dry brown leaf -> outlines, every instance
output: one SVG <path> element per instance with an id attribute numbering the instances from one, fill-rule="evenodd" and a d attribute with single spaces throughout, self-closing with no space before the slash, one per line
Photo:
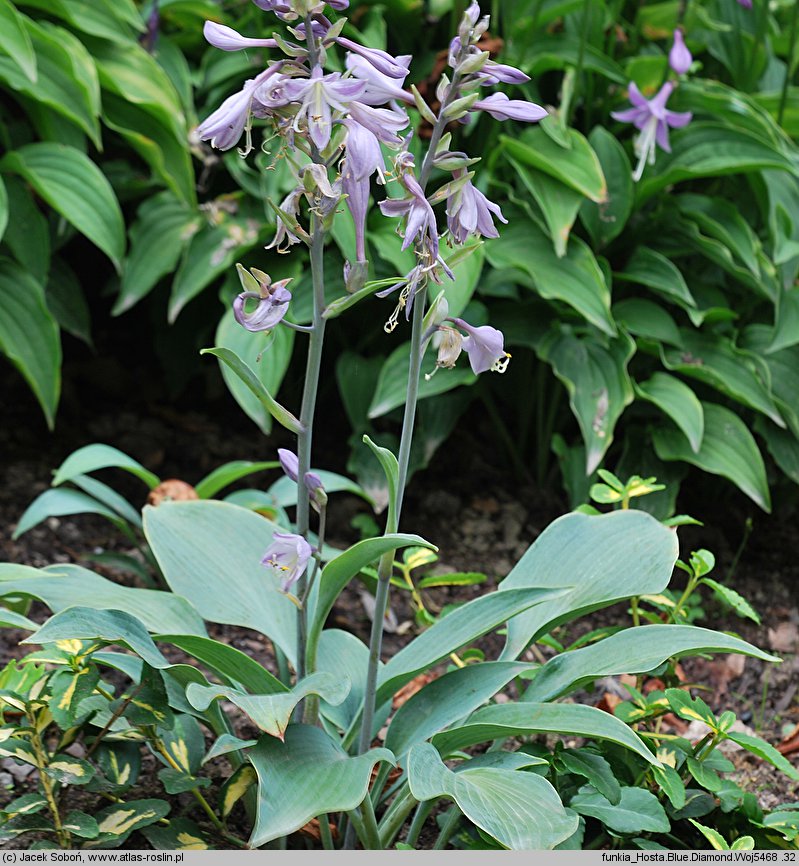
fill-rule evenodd
<path id="1" fill-rule="evenodd" d="M 164 501 L 179 501 L 196 500 L 199 498 L 194 488 L 188 483 L 178 479 L 169 479 L 162 482 L 151 490 L 147 498 L 147 504 L 154 506 L 158 506 Z"/>
<path id="2" fill-rule="evenodd" d="M 313 818 L 309 823 L 302 827 L 299 831 L 301 834 L 309 837 L 316 841 L 321 843 L 321 838 L 320 823 L 318 818 Z M 329 821 L 328 825 L 330 829 L 331 835 L 334 840 L 338 838 L 338 830 L 336 825 Z"/>
<path id="3" fill-rule="evenodd" d="M 621 697 L 610 692 L 605 692 L 601 699 L 595 705 L 595 707 L 612 715 L 615 708 L 622 701 Z"/>
<path id="4" fill-rule="evenodd" d="M 781 754 L 786 755 L 795 753 L 799 753 L 799 724 L 797 724 L 793 731 L 787 736 L 783 740 L 776 748 Z"/>
<path id="5" fill-rule="evenodd" d="M 796 651 L 799 646 L 799 628 L 796 623 L 789 621 L 781 623 L 774 628 L 769 628 L 768 632 L 769 644 L 773 651 L 786 653 Z"/>
<path id="6" fill-rule="evenodd" d="M 437 678 L 436 674 L 428 672 L 424 672 L 416 676 L 396 693 L 392 701 L 392 706 L 394 710 L 398 709 L 408 700 L 425 686 Z"/>

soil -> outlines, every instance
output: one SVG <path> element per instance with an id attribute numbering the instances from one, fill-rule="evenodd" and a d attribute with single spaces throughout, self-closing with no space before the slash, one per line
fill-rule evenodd
<path id="1" fill-rule="evenodd" d="M 15 540 L 10 537 L 26 505 L 48 487 L 52 472 L 74 448 L 96 441 L 116 446 L 164 478 L 178 478 L 192 483 L 223 462 L 237 459 L 270 460 L 288 440 L 278 432 L 266 439 L 249 423 L 226 395 L 217 394 L 203 414 L 166 401 L 155 383 L 127 390 L 136 396 L 120 406 L 116 374 L 129 385 L 136 372 L 116 368 L 99 375 L 85 364 L 69 373 L 56 433 L 48 433 L 30 396 L 9 372 L 6 384 L 6 422 L 0 432 L 0 450 L 4 455 L 0 488 L 0 560 L 38 567 L 61 562 L 81 562 L 114 579 L 134 584 L 132 577 L 92 565 L 87 559 L 101 551 L 125 552 L 128 546 L 103 519 L 91 516 L 52 518 Z M 701 624 L 734 632 L 785 659 L 780 666 L 724 657 L 684 661 L 686 680 L 706 690 L 705 699 L 714 710 L 734 709 L 742 723 L 775 746 L 799 730 L 799 537 L 793 515 L 766 517 L 741 497 L 733 497 L 722 506 L 709 493 L 703 502 L 702 475 L 682 487 L 695 496 L 681 506 L 707 525 L 680 529 L 682 555 L 703 546 L 716 552 L 718 577 L 747 598 L 762 617 L 762 625 L 738 618 L 705 594 Z M 484 443 L 491 440 L 491 428 L 476 414 L 459 427 L 431 468 L 414 476 L 406 498 L 403 526 L 434 541 L 441 548 L 437 571 L 479 571 L 489 578 L 483 586 L 430 590 L 426 596 L 432 610 L 491 589 L 551 521 L 569 508 L 558 492 L 540 490 L 503 465 Z M 765 809 L 799 799 L 799 785 L 742 751 L 733 755 L 739 782 L 756 793 Z M 333 613 L 333 622 L 368 640 L 370 621 L 358 587 L 345 591 Z M 333 510 L 330 543 L 344 545 L 359 538 L 350 520 L 370 510 L 360 499 L 340 495 Z M 384 654 L 388 657 L 407 642 L 415 627 L 407 593 L 395 593 L 392 609 L 397 628 L 385 636 Z M 271 668 L 275 665 L 260 634 L 219 625 L 212 632 Z M 593 628 L 630 621 L 625 605 L 597 612 L 555 635 L 564 643 Z M 344 472 L 344 454 L 335 446 L 347 433 L 319 425 L 320 466 Z M 0 762 L 0 805 L 30 789 L 33 781 L 9 761 Z M 135 502 L 145 497 L 142 483 L 122 473 L 99 473 Z M 23 652 L 17 644 L 25 633 L 7 629 L 0 631 L 0 666 Z M 230 770 L 224 757 L 210 764 L 211 799 Z M 146 780 L 135 796 L 160 796 L 160 783 Z M 268 485 L 277 475 L 266 473 L 248 480 L 246 486 Z M 234 813 L 230 831 L 248 835 L 238 812 Z M 755 525 L 742 550 L 738 550 L 749 517 Z M 43 606 L 35 605 L 30 616 L 40 622 L 48 615 Z M 146 847 L 144 838 L 135 834 L 128 845 Z M 87 381 L 92 384 L 90 406 L 83 402 Z M 618 690 L 618 681 L 601 684 L 610 694 Z M 480 645 L 488 655 L 500 648 L 488 642 Z M 92 806 L 76 802 L 70 806 L 92 812 Z M 596 693 L 582 697 L 594 704 L 602 696 Z M 788 758 L 799 765 L 799 749 Z M 177 798 L 188 807 L 190 794 Z M 241 737 L 251 733 L 242 721 Z M 467 454 L 469 472 L 462 471 Z"/>

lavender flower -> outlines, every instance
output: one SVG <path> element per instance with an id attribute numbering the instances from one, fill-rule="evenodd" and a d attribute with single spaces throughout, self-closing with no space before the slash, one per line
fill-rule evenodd
<path id="1" fill-rule="evenodd" d="M 488 326 L 473 327 L 460 318 L 452 318 L 451 321 L 467 333 L 467 337 L 463 339 L 462 345 L 463 351 L 467 352 L 473 372 L 477 375 L 485 371 L 505 372 L 511 356 L 504 351 L 504 336 L 498 329 Z"/>
<path id="2" fill-rule="evenodd" d="M 241 91 L 227 98 L 217 110 L 198 126 L 196 131 L 201 140 L 210 140 L 212 146 L 222 150 L 228 150 L 237 144 L 248 122 L 255 92 L 282 68 L 282 61 L 271 66 L 253 79 L 247 81 Z"/>
<path id="3" fill-rule="evenodd" d="M 292 295 L 284 286 L 292 280 L 286 279 L 272 283 L 269 276 L 253 268 L 253 273 L 257 276 L 261 291 L 245 291 L 241 293 L 234 299 L 233 306 L 234 316 L 237 322 L 248 330 L 254 332 L 269 330 L 277 326 L 286 314 Z M 245 312 L 245 304 L 248 299 L 257 299 L 258 303 L 254 311 L 250 313 Z"/>
<path id="4" fill-rule="evenodd" d="M 347 104 L 361 95 L 366 85 L 363 81 L 352 79 L 342 79 L 339 73 L 324 75 L 321 67 L 315 66 L 309 79 L 291 79 L 283 84 L 283 91 L 288 102 L 301 102 L 294 123 L 294 130 L 299 131 L 299 122 L 302 118 L 306 119 L 309 135 L 316 146 L 321 150 L 329 143 L 332 131 L 331 110 L 346 111 Z"/>
<path id="5" fill-rule="evenodd" d="M 309 495 L 315 510 L 319 510 L 323 507 L 327 505 L 328 498 L 322 481 L 319 475 L 311 471 L 304 474 L 304 483 Z"/>
<path id="6" fill-rule="evenodd" d="M 373 106 L 396 100 L 410 104 L 415 103 L 412 94 L 401 88 L 400 79 L 396 79 L 382 73 L 365 58 L 349 53 L 346 59 L 346 67 L 357 80 L 365 82 L 365 88 L 358 98 L 359 103 Z"/>
<path id="7" fill-rule="evenodd" d="M 244 37 L 232 28 L 212 21 L 206 21 L 203 30 L 204 37 L 212 46 L 225 51 L 233 51 L 245 49 L 251 47 L 257 47 L 274 48 L 278 46 L 275 39 L 261 39 Z"/>
<path id="8" fill-rule="evenodd" d="M 403 55 L 396 58 L 384 51 L 365 47 L 345 37 L 336 37 L 335 42 L 343 47 L 367 60 L 375 69 L 383 75 L 402 81 L 407 77 L 409 64 L 412 59 L 411 55 Z"/>
<path id="9" fill-rule="evenodd" d="M 447 199 L 447 226 L 454 240 L 462 245 L 471 234 L 488 238 L 498 237 L 498 232 L 494 225 L 492 213 L 503 223 L 507 223 L 498 205 L 492 202 L 468 180 Z M 455 179 L 465 174 L 465 169 L 453 171 Z"/>
<path id="10" fill-rule="evenodd" d="M 738 4 L 747 9 L 751 9 L 753 8 L 753 4 L 752 0 L 737 0 Z"/>
<path id="11" fill-rule="evenodd" d="M 295 483 L 298 479 L 299 464 L 297 455 L 288 449 L 280 448 L 278 452 L 279 461 L 286 476 Z"/>
<path id="12" fill-rule="evenodd" d="M 411 194 L 410 198 L 400 199 L 388 199 L 380 202 L 379 207 L 384 215 L 390 217 L 408 217 L 403 237 L 402 249 L 407 249 L 416 238 L 425 239 L 432 263 L 438 259 L 438 237 L 434 212 L 417 180 L 409 171 L 401 176 L 401 181 L 406 190 Z"/>
<path id="13" fill-rule="evenodd" d="M 501 121 L 511 119 L 526 122 L 536 122 L 547 116 L 547 110 L 534 103 L 522 100 L 511 100 L 505 93 L 495 93 L 482 100 L 476 101 L 471 108 L 472 111 L 485 111 L 495 119 Z"/>
<path id="14" fill-rule="evenodd" d="M 301 577 L 313 552 L 309 544 L 302 536 L 290 533 L 277 533 L 273 534 L 273 542 L 266 551 L 261 561 L 262 566 L 270 567 L 281 574 L 281 589 L 285 592 Z"/>
<path id="15" fill-rule="evenodd" d="M 640 132 L 635 143 L 635 150 L 639 157 L 639 161 L 633 176 L 634 181 L 640 180 L 645 164 L 654 164 L 656 144 L 667 152 L 671 151 L 668 134 L 669 128 L 681 128 L 688 124 L 692 117 L 692 112 L 676 112 L 665 109 L 666 103 L 674 88 L 673 82 L 666 82 L 652 99 L 648 100 L 643 96 L 635 83 L 631 82 L 628 89 L 632 108 L 619 112 L 612 112 L 611 117 L 624 123 L 632 123 Z"/>
<path id="16" fill-rule="evenodd" d="M 676 74 L 681 75 L 687 73 L 691 66 L 693 59 L 691 54 L 685 43 L 682 31 L 678 29 L 674 31 L 673 40 L 673 44 L 669 53 L 669 64 L 671 68 Z"/>

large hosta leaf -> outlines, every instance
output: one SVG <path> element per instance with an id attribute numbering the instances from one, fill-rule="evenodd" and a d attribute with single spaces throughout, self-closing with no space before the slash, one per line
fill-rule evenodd
<path id="1" fill-rule="evenodd" d="M 636 733 L 614 716 L 594 707 L 580 704 L 530 703 L 505 703 L 491 705 L 476 712 L 462 725 L 435 735 L 431 740 L 440 753 L 446 756 L 474 744 L 495 740 L 538 733 L 550 733 L 562 736 L 574 735 L 613 742 L 634 752 L 652 764 L 659 763 Z"/>
<path id="2" fill-rule="evenodd" d="M 653 431 L 653 443 L 658 457 L 662 460 L 674 460 L 688 462 L 708 472 L 728 478 L 765 511 L 769 512 L 771 507 L 769 489 L 763 460 L 753 436 L 740 418 L 728 409 L 719 405 L 703 402 L 705 425 L 704 437 L 699 451 L 695 454 L 684 434 L 675 428 L 658 428 Z"/>
<path id="3" fill-rule="evenodd" d="M 435 748 L 428 743 L 420 743 L 411 750 L 408 765 L 408 779 L 412 795 L 421 801 L 445 796 L 453 799 L 461 810 L 472 822 L 490 835 L 506 848 L 514 850 L 538 850 L 551 849 L 574 833 L 578 825 L 578 817 L 566 811 L 554 787 L 539 775 L 528 772 L 491 767 L 470 767 L 467 761 L 454 772 L 444 764 Z"/>
<path id="4" fill-rule="evenodd" d="M 568 332 L 551 334 L 540 343 L 538 349 L 540 357 L 551 364 L 557 376 L 567 389 L 572 410 L 578 421 L 586 448 L 586 475 L 593 473 L 612 442 L 615 425 L 627 405 L 633 401 L 633 385 L 626 368 L 635 351 L 635 342 L 626 334 L 622 334 L 616 339 L 602 342 L 589 336 L 581 339 Z"/>
<path id="5" fill-rule="evenodd" d="M 693 390 L 679 379 L 663 372 L 655 372 L 648 380 L 636 386 L 636 391 L 640 396 L 656 405 L 675 422 L 686 436 L 694 452 L 698 452 L 704 433 L 704 416 L 701 404 Z"/>
<path id="6" fill-rule="evenodd" d="M 712 630 L 692 626 L 656 624 L 627 629 L 586 647 L 556 656 L 542 666 L 525 695 L 525 700 L 540 702 L 551 700 L 603 676 L 645 673 L 652 670 L 669 658 L 704 653 L 739 653 L 775 663 L 779 659 L 736 637 Z"/>
<path id="7" fill-rule="evenodd" d="M 48 204 L 84 235 L 106 253 L 119 271 L 125 248 L 124 221 L 120 207 L 112 187 L 97 165 L 84 153 L 71 146 L 50 142 L 34 142 L 7 153 L 0 164 L 0 169 L 18 174 L 25 179 Z"/>
<path id="8" fill-rule="evenodd" d="M 449 613 L 396 654 L 385 666 L 378 680 L 377 702 L 378 706 L 416 674 L 447 658 L 450 654 L 528 608 L 550 603 L 565 593 L 561 588 L 525 587 L 503 592 L 496 592 L 478 597 Z"/>
<path id="9" fill-rule="evenodd" d="M 489 263 L 496 269 L 517 269 L 523 273 L 526 284 L 533 288 L 545 299 L 563 301 L 573 308 L 588 321 L 607 334 L 616 335 L 616 327 L 610 312 L 610 292 L 604 276 L 590 248 L 582 240 L 572 237 L 566 255 L 559 259 L 548 236 L 531 221 L 516 220 L 502 232 L 498 239 L 490 241 L 485 247 Z"/>
<path id="10" fill-rule="evenodd" d="M 282 693 L 262 695 L 249 695 L 237 689 L 221 686 L 204 686 L 197 684 L 190 684 L 187 690 L 187 697 L 192 706 L 201 711 L 205 711 L 216 698 L 224 697 L 244 712 L 263 732 L 283 740 L 292 712 L 299 702 L 309 695 L 316 695 L 331 704 L 339 704 L 345 699 L 350 687 L 349 681 L 345 675 L 319 672 L 312 674 L 296 684 L 293 688 Z"/>
<path id="11" fill-rule="evenodd" d="M 477 665 L 469 665 L 449 672 L 430 683 L 417 692 L 399 708 L 391 722 L 384 744 L 400 758 L 413 746 L 468 715 L 490 699 L 514 677 L 530 669 L 530 664 L 519 662 L 487 662 Z"/>
<path id="12" fill-rule="evenodd" d="M 251 628 L 261 632 L 278 645 L 293 664 L 296 651 L 296 607 L 279 589 L 279 578 L 261 565 L 261 560 L 278 526 L 251 511 L 228 503 L 207 501 L 165 502 L 156 508 L 146 507 L 144 514 L 144 530 L 165 577 L 173 591 L 186 597 L 206 620 Z"/>
<path id="13" fill-rule="evenodd" d="M 100 610 L 111 609 L 124 611 L 140 620 L 149 631 L 156 633 L 177 633 L 189 635 L 206 635 L 203 621 L 191 605 L 179 595 L 163 591 L 125 587 L 79 566 L 69 564 L 54 566 L 41 570 L 13 564 L 0 564 L 0 597 L 19 596 L 40 600 L 56 613 L 78 604 Z"/>
<path id="14" fill-rule="evenodd" d="M 284 743 L 265 734 L 248 754 L 259 776 L 256 822 L 249 843 L 254 848 L 296 831 L 319 814 L 352 810 L 362 802 L 367 793 L 372 769 L 377 762 L 382 760 L 393 762 L 393 754 L 386 749 L 373 749 L 359 757 L 350 757 L 320 728 L 291 724 L 286 731 Z"/>
<path id="15" fill-rule="evenodd" d="M 644 832 L 667 833 L 670 829 L 670 823 L 663 807 L 654 794 L 644 788 L 625 787 L 621 788 L 621 800 L 615 806 L 602 795 L 589 786 L 584 786 L 569 805 L 579 813 L 599 819 L 603 824 L 616 832 L 630 834 Z"/>
<path id="16" fill-rule="evenodd" d="M 660 593 L 668 584 L 678 553 L 677 535 L 644 512 L 629 510 L 594 517 L 577 513 L 566 515 L 553 522 L 539 537 L 500 585 L 500 592 L 523 587 L 563 587 L 567 591 L 564 595 L 540 604 L 510 621 L 503 658 L 516 658 L 533 638 L 556 625 L 603 606 L 638 595 Z"/>
<path id="17" fill-rule="evenodd" d="M 624 149 L 616 137 L 601 126 L 597 126 L 590 132 L 589 141 L 599 160 L 608 187 L 607 200 L 600 203 L 584 200 L 580 209 L 580 219 L 597 247 L 603 247 L 621 233 L 631 212 L 634 200 L 634 189 L 630 164 Z"/>
<path id="18" fill-rule="evenodd" d="M 39 401 L 48 424 L 52 428 L 60 393 L 61 346 L 58 326 L 46 305 L 44 289 L 29 272 L 8 259 L 0 259 L 0 349 L 21 372 Z"/>

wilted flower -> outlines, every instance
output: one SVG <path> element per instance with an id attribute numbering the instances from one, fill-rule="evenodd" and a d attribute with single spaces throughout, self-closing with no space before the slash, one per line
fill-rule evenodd
<path id="1" fill-rule="evenodd" d="M 261 561 L 262 565 L 272 568 L 281 575 L 281 589 L 285 592 L 301 577 L 313 552 L 311 547 L 302 536 L 290 533 L 274 533 L 272 543 L 266 551 Z"/>
<path id="2" fill-rule="evenodd" d="M 234 316 L 237 322 L 248 330 L 254 332 L 270 330 L 279 324 L 286 314 L 292 295 L 285 287 L 291 278 L 286 279 L 273 283 L 268 275 L 256 269 L 251 269 L 259 285 L 259 291 L 245 291 L 241 293 L 234 299 L 233 308 Z M 257 299 L 258 303 L 255 309 L 250 313 L 246 313 L 245 306 L 247 299 Z"/>
<path id="3" fill-rule="evenodd" d="M 674 31 L 673 43 L 669 53 L 669 64 L 672 70 L 679 75 L 683 75 L 690 69 L 693 59 L 691 54 L 685 43 L 682 30 L 678 29 Z"/>
<path id="4" fill-rule="evenodd" d="M 303 187 L 297 187 L 286 196 L 279 206 L 281 214 L 277 219 L 276 232 L 272 241 L 265 249 L 275 248 L 280 253 L 286 253 L 290 246 L 301 242 L 301 238 L 288 227 L 287 222 L 295 221 L 299 212 L 300 201 L 304 193 Z"/>
<path id="5" fill-rule="evenodd" d="M 467 337 L 463 339 L 462 348 L 469 356 L 470 364 L 474 373 L 479 374 L 486 371 L 505 372 L 511 356 L 504 351 L 504 338 L 502 332 L 490 326 L 474 327 L 459 318 L 452 318 L 451 321 L 467 333 Z"/>
<path id="6" fill-rule="evenodd" d="M 278 452 L 279 461 L 284 472 L 288 478 L 295 482 L 298 480 L 299 462 L 296 454 L 288 449 L 280 448 Z"/>
<path id="7" fill-rule="evenodd" d="M 459 331 L 454 328 L 446 326 L 440 326 L 437 333 L 440 335 L 440 340 L 435 368 L 433 372 L 425 374 L 425 378 L 428 382 L 439 368 L 451 369 L 455 367 L 456 362 L 462 351 L 463 347 L 463 338 Z"/>
<path id="8" fill-rule="evenodd" d="M 505 93 L 494 93 L 482 100 L 476 101 L 471 108 L 472 111 L 485 111 L 495 119 L 501 121 L 511 119 L 526 122 L 537 122 L 548 115 L 547 110 L 537 104 L 523 100 L 511 100 Z"/>
<path id="9" fill-rule="evenodd" d="M 507 223 L 498 205 L 492 202 L 468 180 L 449 197 L 447 204 L 447 226 L 456 243 L 463 244 L 471 234 L 489 238 L 499 237 L 494 225 L 492 213 L 502 222 Z M 455 178 L 461 177 L 466 171 L 462 169 L 452 172 Z"/>
<path id="10" fill-rule="evenodd" d="M 301 102 L 294 123 L 294 130 L 299 131 L 299 122 L 302 118 L 306 119 L 309 135 L 319 149 L 323 149 L 329 142 L 332 130 L 331 117 L 331 110 L 346 111 L 347 103 L 359 96 L 365 88 L 364 82 L 354 79 L 342 79 L 340 73 L 331 73 L 325 76 L 320 66 L 315 66 L 309 79 L 291 79 L 283 84 L 283 93 L 289 102 Z"/>
<path id="11" fill-rule="evenodd" d="M 648 100 L 643 96 L 635 83 L 631 82 L 629 86 L 629 97 L 633 107 L 624 111 L 610 113 L 613 118 L 622 122 L 632 123 L 640 132 L 635 144 L 636 152 L 639 156 L 639 161 L 632 178 L 637 182 L 642 175 L 646 163 L 654 164 L 656 144 L 667 152 L 671 151 L 668 134 L 669 128 L 681 128 L 688 124 L 692 117 L 692 112 L 676 112 L 665 109 L 666 103 L 674 88 L 673 82 L 666 82 L 652 99 Z"/>

